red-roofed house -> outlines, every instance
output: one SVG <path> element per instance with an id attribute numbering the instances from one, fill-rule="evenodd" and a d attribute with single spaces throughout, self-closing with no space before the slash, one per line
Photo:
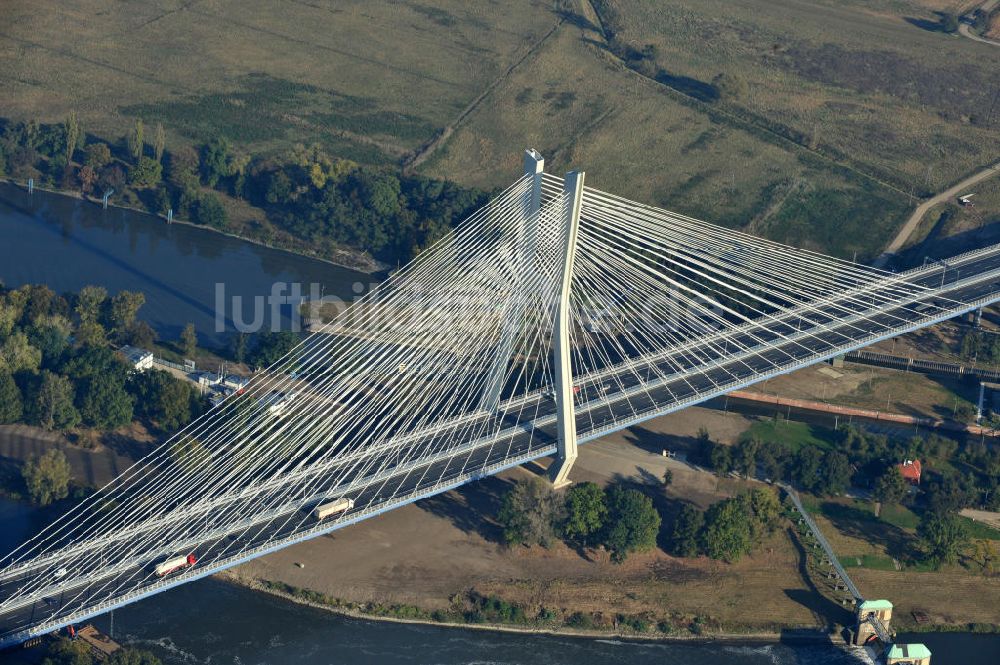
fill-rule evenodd
<path id="1" fill-rule="evenodd" d="M 920 460 L 906 460 L 897 466 L 903 478 L 912 484 L 919 485 L 921 476 L 921 464 Z"/>

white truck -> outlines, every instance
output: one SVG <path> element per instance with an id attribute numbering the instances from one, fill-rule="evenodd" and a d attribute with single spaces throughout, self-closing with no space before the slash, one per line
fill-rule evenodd
<path id="1" fill-rule="evenodd" d="M 354 507 L 354 500 L 349 498 L 341 498 L 337 500 L 319 505 L 314 509 L 313 514 L 317 521 L 321 521 L 332 515 L 349 510 Z"/>
<path id="2" fill-rule="evenodd" d="M 194 554 L 187 555 L 170 559 L 156 566 L 154 570 L 155 574 L 159 577 L 163 577 L 173 572 L 193 566 L 196 562 L 196 558 Z"/>

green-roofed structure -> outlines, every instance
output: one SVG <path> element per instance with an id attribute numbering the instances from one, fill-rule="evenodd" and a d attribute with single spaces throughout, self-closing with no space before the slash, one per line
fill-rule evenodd
<path id="1" fill-rule="evenodd" d="M 931 653 L 929 649 L 923 644 L 893 644 L 886 653 L 886 665 L 930 665 Z"/>

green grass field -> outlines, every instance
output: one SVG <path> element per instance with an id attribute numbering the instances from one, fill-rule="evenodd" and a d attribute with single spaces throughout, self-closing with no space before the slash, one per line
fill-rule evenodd
<path id="1" fill-rule="evenodd" d="M 430 139 L 555 24 L 557 18 L 544 4 L 525 0 L 497 5 L 441 0 L 428 4 L 409 2 L 218 0 L 121 3 L 113 0 L 87 0 L 73 4 L 43 0 L 6 7 L 4 27 L 0 28 L 0 114 L 20 119 L 61 120 L 71 109 L 78 112 L 86 130 L 110 136 L 121 136 L 134 117 L 165 123 L 173 140 L 199 141 L 220 134 L 253 149 L 289 149 L 295 142 L 324 144 L 339 155 L 369 162 L 395 160 Z"/>
<path id="2" fill-rule="evenodd" d="M 296 143 L 320 143 L 336 156 L 374 164 L 400 164 L 419 154 L 419 172 L 493 190 L 519 174 L 523 147 L 539 147 L 551 172 L 586 169 L 589 185 L 791 244 L 864 260 L 877 256 L 914 204 L 913 193 L 940 187 L 997 156 L 996 126 L 984 105 L 1000 52 L 922 28 L 905 19 L 931 17 L 937 0 L 850 0 L 752 0 L 734 5 L 723 0 L 600 0 L 600 16 L 589 2 L 523 0 L 494 4 L 439 0 L 374 3 L 357 0 L 210 0 L 125 3 L 99 0 L 70 4 L 44 0 L 8 8 L 0 35 L 0 117 L 54 121 L 75 110 L 91 135 L 118 139 L 135 118 L 166 125 L 169 147 L 222 135 L 253 153 L 285 151 Z M 653 44 L 663 76 L 640 74 L 611 52 L 601 20 L 611 7 L 617 39 L 640 46 Z M 691 94 L 725 71 L 743 82 L 743 91 L 712 102 Z"/>
<path id="3" fill-rule="evenodd" d="M 996 540 L 1000 540 L 1000 530 L 999 530 L 981 522 L 975 521 L 963 516 L 959 518 L 965 523 L 971 538 L 975 539 Z"/>
<path id="4" fill-rule="evenodd" d="M 782 419 L 756 420 L 744 433 L 743 437 L 755 437 L 763 441 L 769 441 L 785 445 L 794 452 L 807 445 L 813 445 L 825 450 L 832 448 L 831 438 L 834 433 L 830 429 L 796 421 L 789 421 Z"/>
<path id="5" fill-rule="evenodd" d="M 731 108 L 803 139 L 803 143 L 909 192 L 938 191 L 962 176 L 996 160 L 1000 115 L 995 107 L 995 72 L 1000 65 L 1000 50 L 933 29 L 941 3 L 907 0 L 842 1 L 824 0 L 751 0 L 737 4 L 723 0 L 676 0 L 666 4 L 649 0 L 605 0 L 621 40 L 639 45 L 652 44 L 657 48 L 657 64 L 674 76 L 706 82 L 723 72 L 739 76 L 746 89 L 726 102 Z"/>

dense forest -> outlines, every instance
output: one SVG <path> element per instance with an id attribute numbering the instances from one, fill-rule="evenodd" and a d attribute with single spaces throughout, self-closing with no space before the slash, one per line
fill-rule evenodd
<path id="1" fill-rule="evenodd" d="M 58 295 L 45 285 L 29 285 L 16 289 L 0 289 L 0 424 L 25 423 L 48 430 L 67 432 L 77 444 L 87 448 L 96 444 L 102 433 L 138 421 L 154 432 L 166 433 L 183 426 L 206 409 L 206 404 L 194 386 L 164 371 L 152 369 L 137 373 L 113 348 L 127 342 L 150 348 L 156 335 L 137 315 L 144 302 L 144 294 L 124 291 L 110 297 L 103 287 L 85 287 L 75 294 Z M 69 471 L 63 456 L 54 449 L 27 464 L 24 470 L 25 489 L 31 498 L 42 505 L 65 497 L 68 492 Z M 189 327 L 180 342 L 192 347 L 197 340 Z"/>

